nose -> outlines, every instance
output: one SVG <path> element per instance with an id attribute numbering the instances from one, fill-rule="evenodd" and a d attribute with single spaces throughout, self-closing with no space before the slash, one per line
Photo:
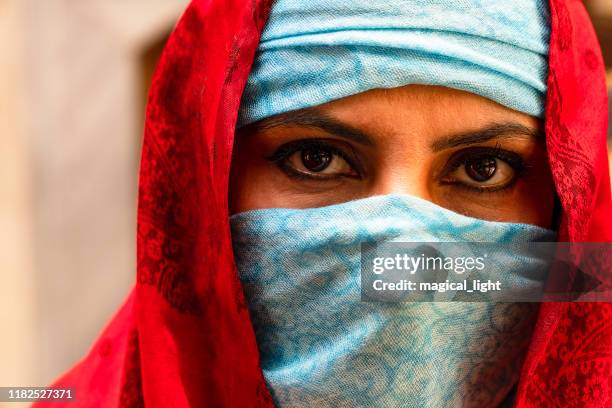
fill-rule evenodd
<path id="1" fill-rule="evenodd" d="M 413 196 L 433 202 L 433 198 L 430 185 L 429 176 L 426 171 L 415 166 L 409 166 L 392 169 L 381 170 L 372 181 L 368 193 L 369 196 L 379 195 L 404 194 Z"/>

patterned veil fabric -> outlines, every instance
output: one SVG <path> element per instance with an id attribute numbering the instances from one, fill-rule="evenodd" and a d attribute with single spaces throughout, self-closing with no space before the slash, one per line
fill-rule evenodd
<path id="1" fill-rule="evenodd" d="M 230 218 L 237 265 L 250 309 L 260 352 L 263 372 L 277 407 L 486 407 L 496 406 L 507 397 L 517 380 L 531 330 L 537 316 L 537 304 L 466 302 L 383 303 L 361 301 L 361 243 L 366 242 L 372 247 L 389 242 L 496 242 L 508 249 L 497 268 L 487 268 L 487 277 L 500 281 L 504 288 L 519 287 L 525 291 L 543 286 L 547 262 L 508 245 L 514 243 L 554 241 L 555 232 L 530 225 L 483 221 L 458 214 L 421 199 L 405 195 L 389 195 L 369 198 L 321 208 L 296 210 L 286 209 L 253 210 L 234 215 Z M 419 252 L 401 251 L 416 257 Z"/>
<path id="2" fill-rule="evenodd" d="M 271 4 L 268 0 L 193 0 L 170 38 L 155 75 L 148 104 L 141 166 L 138 219 L 138 259 L 137 282 L 131 295 L 99 337 L 86 357 L 53 384 L 58 387 L 73 387 L 80 407 L 273 407 L 273 401 L 264 379 L 256 338 L 234 260 L 228 211 L 228 179 L 232 148 L 240 101 Z M 562 209 L 558 240 L 581 242 L 610 242 L 612 238 L 612 209 L 606 147 L 607 103 L 603 63 L 597 40 L 581 0 L 550 0 L 550 36 L 546 104 L 544 116 L 549 160 Z M 542 303 L 519 376 L 516 407 L 611 407 L 612 399 L 612 306 L 608 303 Z M 43 407 L 74 405 L 69 402 L 39 404 Z M 610 262 L 603 258 L 592 262 Z"/>

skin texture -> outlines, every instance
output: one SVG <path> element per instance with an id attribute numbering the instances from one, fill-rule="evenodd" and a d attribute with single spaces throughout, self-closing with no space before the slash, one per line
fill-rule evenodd
<path id="1" fill-rule="evenodd" d="M 230 213 L 265 208 L 306 208 L 330 205 L 371 196 L 398 193 L 416 196 L 458 213 L 487 220 L 526 223 L 552 228 L 555 193 L 540 122 L 534 117 L 512 110 L 480 96 L 457 90 L 434 86 L 409 85 L 401 88 L 372 90 L 311 108 L 277 115 L 240 129 L 236 135 L 230 180 Z"/>

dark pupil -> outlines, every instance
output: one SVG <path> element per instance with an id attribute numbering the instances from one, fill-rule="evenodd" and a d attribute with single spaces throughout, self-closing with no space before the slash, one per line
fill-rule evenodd
<path id="1" fill-rule="evenodd" d="M 465 164 L 467 175 L 476 181 L 481 182 L 488 180 L 494 175 L 497 169 L 496 159 L 491 157 L 486 157 L 482 158 L 479 158 L 467 161 Z"/>
<path id="2" fill-rule="evenodd" d="M 306 149 L 302 150 L 301 158 L 303 164 L 309 171 L 318 172 L 323 170 L 328 167 L 332 159 L 332 155 L 330 151 L 318 148 L 314 148 L 312 149 Z"/>

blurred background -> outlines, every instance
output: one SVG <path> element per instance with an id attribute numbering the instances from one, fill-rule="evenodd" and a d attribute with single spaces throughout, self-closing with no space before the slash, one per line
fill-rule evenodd
<path id="1" fill-rule="evenodd" d="M 144 110 L 148 83 L 167 37 L 189 0 L 0 0 L 0 386 L 46 385 L 85 354 L 97 335 L 125 298 L 135 280 L 135 245 L 137 178 Z"/>
<path id="2" fill-rule="evenodd" d="M 188 0 L 0 0 L 0 277 L 0 386 L 45 386 L 85 354 L 93 341 L 126 296 L 135 280 L 135 250 L 137 174 L 147 86 L 166 39 Z M 612 0 L 585 1 L 592 15 L 609 69 L 608 82 L 612 90 Z"/>

